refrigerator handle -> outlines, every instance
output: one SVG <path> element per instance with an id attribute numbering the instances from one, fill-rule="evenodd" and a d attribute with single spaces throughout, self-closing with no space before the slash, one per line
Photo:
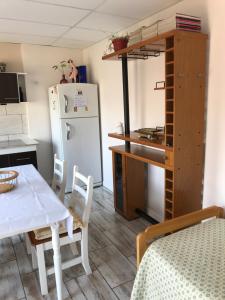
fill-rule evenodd
<path id="1" fill-rule="evenodd" d="M 70 126 L 70 124 L 66 122 L 65 124 L 66 126 L 66 139 L 69 140 L 70 138 L 71 131 Z"/>
<path id="2" fill-rule="evenodd" d="M 68 113 L 68 98 L 65 94 L 64 96 L 65 104 L 65 113 Z"/>

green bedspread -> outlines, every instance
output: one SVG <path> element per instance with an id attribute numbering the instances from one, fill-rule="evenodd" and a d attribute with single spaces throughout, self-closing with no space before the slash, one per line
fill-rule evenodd
<path id="1" fill-rule="evenodd" d="M 225 219 L 211 219 L 209 221 L 196 225 L 160 239 L 152 243 L 146 252 L 141 262 L 135 281 L 131 298 L 133 300 L 175 300 L 198 299 L 203 300 L 208 299 L 212 300 L 225 299 Z"/>

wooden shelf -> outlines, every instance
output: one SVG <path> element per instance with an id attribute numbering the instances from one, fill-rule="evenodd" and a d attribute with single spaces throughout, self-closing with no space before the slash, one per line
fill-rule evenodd
<path id="1" fill-rule="evenodd" d="M 134 132 L 132 132 L 128 135 L 115 133 L 109 133 L 108 136 L 114 138 L 135 143 L 159 149 L 168 150 L 172 151 L 173 149 L 172 147 L 166 146 L 165 141 L 163 140 L 149 140 L 144 138 L 140 138 L 138 133 Z"/>
<path id="2" fill-rule="evenodd" d="M 207 35 L 202 33 L 198 33 L 194 32 L 194 33 L 189 32 L 180 30 L 171 30 L 173 31 L 166 32 L 150 38 L 139 42 L 132 45 L 126 48 L 114 52 L 104 56 L 101 58 L 104 60 L 120 59 L 123 55 L 124 56 L 132 55 L 132 53 L 143 48 L 144 46 L 151 45 L 152 49 L 161 51 L 165 51 L 166 46 L 165 43 L 165 39 L 172 36 L 191 36 L 198 39 L 201 38 L 207 39 Z M 134 57 L 131 58 L 135 59 Z"/>
<path id="3" fill-rule="evenodd" d="M 130 150 L 126 150 L 126 148 L 124 145 L 118 146 L 113 146 L 108 148 L 114 152 L 119 153 L 128 157 L 147 163 L 163 168 L 166 168 L 165 163 L 165 152 L 161 150 L 158 150 L 138 145 L 131 144 L 130 146 Z"/>

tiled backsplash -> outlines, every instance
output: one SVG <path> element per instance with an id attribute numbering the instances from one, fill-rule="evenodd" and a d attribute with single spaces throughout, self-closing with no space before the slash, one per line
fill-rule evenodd
<path id="1" fill-rule="evenodd" d="M 13 135 L 24 134 L 28 134 L 28 127 L 27 108 L 27 104 L 25 101 L 24 103 L 14 104 L 0 105 L 0 140 L 4 140 L 7 139 Z"/>

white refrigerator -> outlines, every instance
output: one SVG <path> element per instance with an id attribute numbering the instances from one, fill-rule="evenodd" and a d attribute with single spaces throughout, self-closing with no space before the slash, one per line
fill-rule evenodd
<path id="1" fill-rule="evenodd" d="M 101 151 L 100 142 L 99 111 L 98 100 L 97 85 L 84 83 L 68 83 L 66 84 L 58 84 L 49 88 L 50 113 L 52 134 L 53 152 L 57 154 L 59 158 L 67 161 L 67 179 L 66 192 L 70 192 L 72 186 L 73 166 L 76 165 L 79 167 L 79 171 L 86 176 L 92 175 L 94 179 L 94 186 L 102 185 Z"/>

